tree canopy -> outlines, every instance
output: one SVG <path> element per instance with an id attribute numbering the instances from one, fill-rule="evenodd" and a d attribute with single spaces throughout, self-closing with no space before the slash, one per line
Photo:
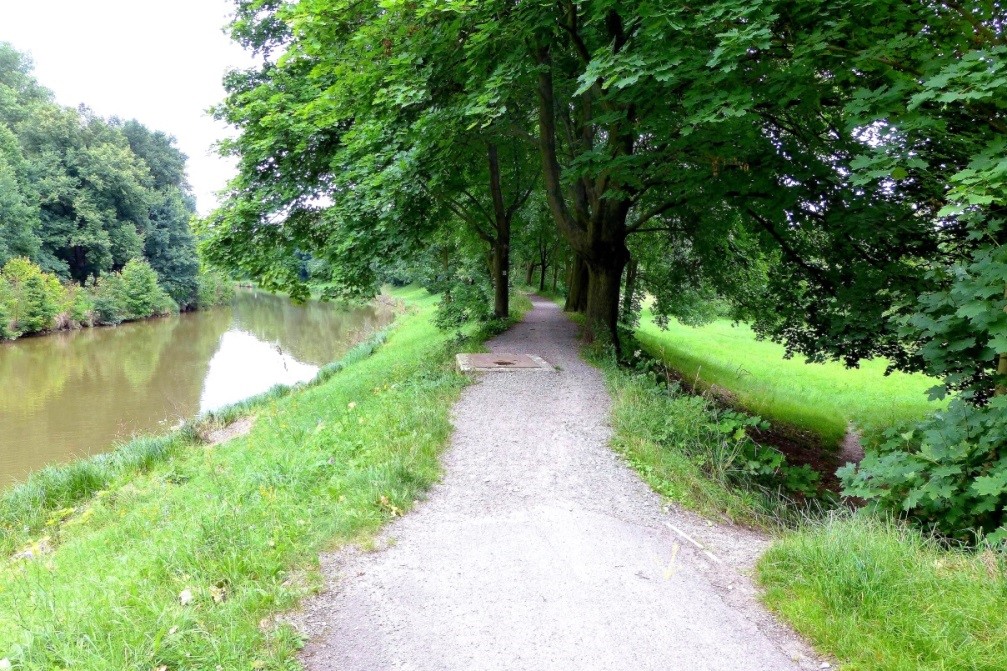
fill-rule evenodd
<path id="1" fill-rule="evenodd" d="M 646 0 L 457 1 L 239 0 L 232 35 L 262 58 L 259 66 L 227 77 L 228 96 L 216 112 L 241 131 L 226 147 L 242 167 L 222 208 L 203 224 L 209 257 L 274 286 L 303 291 L 295 253 L 313 254 L 331 263 L 333 286 L 348 293 L 367 293 L 407 258 L 430 267 L 437 249 L 456 280 L 480 265 L 501 291 L 509 285 L 509 259 L 498 253 L 514 222 L 532 233 L 538 212 L 547 212 L 568 256 L 568 308 L 585 311 L 588 333 L 619 342 L 618 323 L 631 322 L 641 294 L 654 295 L 657 316 L 702 320 L 714 298 L 762 334 L 813 360 L 886 357 L 897 369 L 928 372 L 944 381 L 934 393 L 956 395 L 947 413 L 900 433 L 844 476 L 849 492 L 938 524 L 955 536 L 977 529 L 1006 536 L 1007 456 L 1007 257 L 1003 251 L 1007 162 L 1007 40 L 1002 2 L 709 0 L 685 4 Z"/>
<path id="2" fill-rule="evenodd" d="M 184 308 L 196 304 L 198 263 L 189 222 L 195 214 L 195 203 L 184 173 L 186 158 L 169 135 L 149 130 L 137 121 L 104 120 L 85 108 L 65 108 L 54 103 L 52 94 L 34 79 L 30 60 L 5 43 L 0 43 L 0 268 L 15 256 L 27 258 L 61 279 L 83 284 L 108 273 L 122 271 L 131 259 L 147 260 L 174 301 Z"/>

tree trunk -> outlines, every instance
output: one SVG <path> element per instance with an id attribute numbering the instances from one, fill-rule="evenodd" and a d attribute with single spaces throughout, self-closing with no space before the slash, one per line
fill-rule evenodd
<path id="1" fill-rule="evenodd" d="M 621 321 L 628 326 L 633 325 L 633 301 L 636 288 L 639 261 L 631 258 L 627 266 L 625 288 L 621 313 Z"/>
<path id="2" fill-rule="evenodd" d="M 998 356 L 997 374 L 1001 381 L 996 385 L 995 392 L 995 396 L 1000 396 L 1007 395 L 1007 385 L 1003 384 L 1003 380 L 1007 375 L 1007 352 L 1000 352 Z M 1007 299 L 1007 289 L 1005 289 L 1004 298 Z M 1007 306 L 1003 309 L 1007 312 Z"/>
<path id="3" fill-rule="evenodd" d="M 589 283 L 587 300 L 586 319 L 589 337 L 607 333 L 618 353 L 622 350 L 618 337 L 618 316 L 623 272 L 626 264 L 626 256 L 619 254 L 611 254 L 589 265 Z"/>
<path id="4" fill-rule="evenodd" d="M 541 271 L 539 285 L 539 291 L 544 293 L 546 286 L 546 279 L 548 268 L 548 254 L 547 249 L 540 247 L 540 269 Z"/>
<path id="5" fill-rule="evenodd" d="M 495 295 L 494 300 L 494 317 L 504 319 L 509 316 L 509 246 L 511 234 L 510 227 L 510 217 L 505 208 L 501 183 L 497 148 L 495 144 L 489 144 L 488 149 L 488 157 L 490 180 L 490 187 L 494 210 L 495 241 L 494 245 L 493 266 Z"/>
<path id="6" fill-rule="evenodd" d="M 525 285 L 531 286 L 533 282 L 534 278 L 534 272 L 537 264 L 533 263 L 529 263 L 526 268 L 526 272 Z"/>
<path id="7" fill-rule="evenodd" d="M 509 245 L 503 241 L 502 236 L 498 233 L 497 241 L 493 248 L 493 271 L 494 293 L 494 316 L 498 318 L 505 318 L 509 316 Z"/>
<path id="8" fill-rule="evenodd" d="M 559 268 L 558 264 L 554 264 L 553 270 L 552 287 L 552 291 L 555 295 L 557 288 Z"/>
<path id="9" fill-rule="evenodd" d="M 586 310 L 589 279 L 588 267 L 582 256 L 575 254 L 572 264 L 568 284 L 567 299 L 564 307 L 565 311 L 582 313 Z"/>

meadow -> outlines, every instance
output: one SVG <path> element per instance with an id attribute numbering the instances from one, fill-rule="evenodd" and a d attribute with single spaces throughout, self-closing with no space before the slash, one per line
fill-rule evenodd
<path id="1" fill-rule="evenodd" d="M 838 445 L 852 424 L 868 443 L 888 427 L 920 418 L 941 405 L 928 399 L 927 392 L 937 381 L 922 375 L 896 372 L 886 375 L 887 362 L 883 360 L 866 361 L 853 370 L 838 362 L 808 363 L 801 357 L 786 358 L 783 346 L 766 340 L 759 340 L 748 326 L 722 319 L 701 327 L 691 327 L 672 320 L 665 331 L 656 325 L 649 312 L 645 311 L 636 335 L 639 342 L 647 351 L 680 373 L 686 382 L 704 389 L 714 385 L 727 392 L 733 404 L 767 419 L 814 432 L 829 446 Z"/>

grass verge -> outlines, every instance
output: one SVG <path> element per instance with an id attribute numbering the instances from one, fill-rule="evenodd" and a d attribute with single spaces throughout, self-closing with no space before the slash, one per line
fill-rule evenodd
<path id="1" fill-rule="evenodd" d="M 611 420 L 614 433 L 611 444 L 657 493 L 682 506 L 708 517 L 765 529 L 775 529 L 793 526 L 804 520 L 819 505 L 787 492 L 779 475 L 770 471 L 757 475 L 751 472 L 752 462 L 746 446 L 753 447 L 744 429 L 736 422 L 737 413 L 728 413 L 707 398 L 686 392 L 652 372 L 648 373 L 618 365 L 611 353 L 603 353 L 592 347 L 585 352 L 588 361 L 603 370 L 613 400 Z"/>
<path id="2" fill-rule="evenodd" d="M 248 435 L 209 449 L 178 435 L 179 444 L 155 458 L 122 466 L 119 476 L 109 473 L 93 496 L 78 496 L 74 508 L 50 512 L 30 559 L 0 560 L 0 656 L 15 669 L 293 669 L 300 640 L 290 628 L 276 622 L 274 615 L 292 607 L 318 584 L 317 552 L 370 537 L 383 523 L 407 510 L 440 475 L 438 456 L 450 434 L 449 411 L 466 379 L 453 371 L 453 353 L 474 346 L 491 333 L 471 327 L 460 337 L 437 331 L 431 322 L 435 299 L 413 291 L 396 293 L 416 306 L 413 314 L 400 319 L 381 348 L 347 363 L 315 386 L 264 401 L 257 409 L 257 421 Z"/>
<path id="3" fill-rule="evenodd" d="M 697 380 L 701 386 L 715 385 L 727 391 L 738 406 L 771 420 L 814 432 L 828 445 L 838 445 L 852 422 L 862 431 L 867 442 L 892 425 L 918 419 L 940 406 L 927 400 L 926 393 L 936 382 L 925 376 L 900 373 L 884 374 L 887 363 L 881 360 L 864 361 L 859 368 L 850 369 L 839 363 L 809 364 L 799 357 L 786 359 L 782 345 L 757 339 L 749 327 L 722 320 L 700 327 L 689 327 L 672 320 L 664 331 L 654 323 L 649 311 L 645 311 L 636 335 L 642 346 L 653 356 L 660 358 L 690 381 Z"/>
<path id="4" fill-rule="evenodd" d="M 1007 558 L 990 550 L 982 553 L 948 551 L 923 535 L 900 524 L 862 515 L 838 517 L 781 538 L 761 559 L 758 570 L 760 582 L 766 587 L 765 603 L 788 620 L 796 630 L 810 639 L 820 651 L 836 655 L 845 671 L 1003 671 L 1007 664 Z"/>

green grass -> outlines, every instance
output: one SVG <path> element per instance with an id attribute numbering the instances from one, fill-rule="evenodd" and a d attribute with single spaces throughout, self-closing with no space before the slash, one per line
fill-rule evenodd
<path id="1" fill-rule="evenodd" d="M 440 475 L 439 454 L 450 434 L 449 411 L 466 379 L 454 372 L 452 354 L 462 346 L 471 348 L 487 334 L 468 329 L 468 343 L 436 330 L 431 322 L 435 299 L 416 290 L 397 293 L 416 307 L 414 313 L 399 320 L 384 345 L 328 373 L 314 386 L 268 399 L 255 408 L 257 419 L 250 434 L 210 449 L 181 434 L 166 452 L 98 479 L 102 489 L 86 495 L 96 484 L 77 488 L 72 508 L 49 510 L 47 522 L 32 538 L 44 554 L 32 560 L 0 560 L 0 660 L 8 659 L 15 669 L 137 669 L 294 669 L 299 639 L 292 630 L 273 619 L 319 585 L 317 554 L 324 549 L 369 539 L 386 521 L 407 510 Z"/>
<path id="2" fill-rule="evenodd" d="M 1007 667 L 1007 558 L 989 551 L 979 554 L 944 550 L 912 529 L 864 515 L 815 525 L 781 539 L 764 555 L 759 565 L 759 579 L 767 589 L 765 601 L 822 651 L 837 656 L 845 671 L 1004 671 Z"/>
<path id="3" fill-rule="evenodd" d="M 807 510 L 779 493 L 755 486 L 745 487 L 731 481 L 732 461 L 738 457 L 738 442 L 721 430 L 718 410 L 705 398 L 662 385 L 653 377 L 617 365 L 612 356 L 588 350 L 586 358 L 604 372 L 613 403 L 611 420 L 614 433 L 611 444 L 657 493 L 678 504 L 708 517 L 766 529 L 777 529 L 794 525 L 805 518 Z"/>
<path id="4" fill-rule="evenodd" d="M 696 329 L 671 320 L 668 331 L 660 330 L 646 310 L 636 337 L 649 353 L 663 360 L 690 382 L 699 381 L 700 386 L 713 384 L 730 391 L 739 406 L 773 421 L 786 423 L 819 434 L 827 445 L 835 445 L 841 441 L 851 423 L 859 427 L 868 443 L 887 427 L 917 419 L 940 406 L 927 400 L 926 391 L 936 382 L 927 376 L 895 373 L 885 377 L 886 362 L 879 360 L 865 361 L 856 369 L 849 369 L 840 363 L 808 364 L 800 356 L 785 360 L 783 347 L 775 343 L 757 340 L 750 328 L 723 319 Z"/>

